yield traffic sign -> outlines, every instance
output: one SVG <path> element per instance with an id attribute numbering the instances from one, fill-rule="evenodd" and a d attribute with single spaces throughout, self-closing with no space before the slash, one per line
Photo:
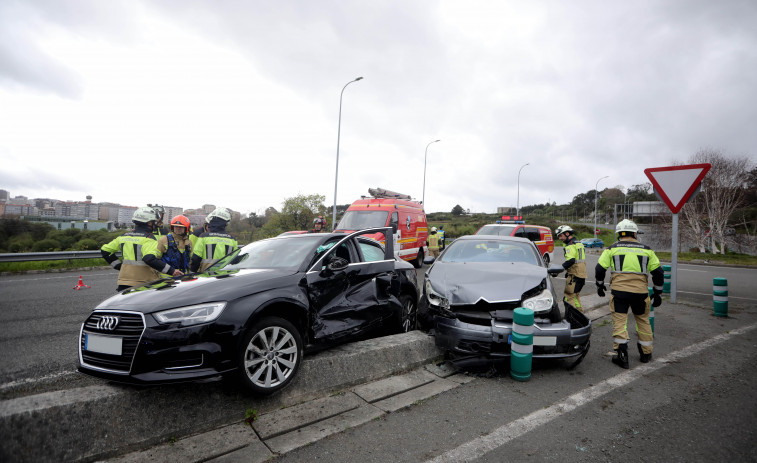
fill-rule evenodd
<path id="1" fill-rule="evenodd" d="M 677 214 L 683 206 L 689 199 L 697 188 L 711 167 L 709 163 L 674 166 L 654 168 L 648 168 L 644 170 L 659 195 L 668 206 L 673 214 Z"/>

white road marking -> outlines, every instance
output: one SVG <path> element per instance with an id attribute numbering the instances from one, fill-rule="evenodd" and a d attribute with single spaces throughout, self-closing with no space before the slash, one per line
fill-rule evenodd
<path id="1" fill-rule="evenodd" d="M 10 279 L 0 278 L 0 283 L 15 283 L 31 281 L 47 280 L 62 279 L 76 279 L 78 282 L 78 277 L 80 274 L 76 272 L 71 272 L 65 276 L 43 277 L 36 278 L 14 279 Z M 81 275 L 84 276 L 86 275 L 87 278 L 95 276 L 118 276 L 118 272 L 114 271 L 113 272 L 101 273 L 95 273 L 91 274 L 82 272 Z"/>
<path id="2" fill-rule="evenodd" d="M 0 384 L 0 391 L 19 386 L 24 385 L 41 382 L 43 381 L 57 379 L 63 377 L 77 374 L 77 371 L 65 371 L 35 378 L 27 378 L 18 380 L 3 384 Z"/>
<path id="3" fill-rule="evenodd" d="M 604 395 L 630 383 L 639 378 L 680 360 L 697 354 L 731 338 L 740 335 L 757 328 L 757 324 L 753 324 L 746 327 L 731 331 L 671 353 L 664 357 L 651 363 L 642 365 L 607 379 L 597 385 L 590 387 L 570 396 L 561 402 L 556 403 L 545 409 L 539 410 L 500 427 L 488 434 L 472 440 L 426 462 L 431 463 L 473 461 L 503 445 L 579 407 L 597 399 Z"/>

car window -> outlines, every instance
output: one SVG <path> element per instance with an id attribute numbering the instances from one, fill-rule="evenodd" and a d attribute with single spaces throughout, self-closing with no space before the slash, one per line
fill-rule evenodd
<path id="1" fill-rule="evenodd" d="M 534 227 L 526 227 L 525 230 L 526 238 L 527 238 L 531 241 L 540 241 L 541 239 L 540 232 L 539 234 L 539 229 Z"/>
<path id="2" fill-rule="evenodd" d="M 388 211 L 347 211 L 339 223 L 338 228 L 342 230 L 358 230 L 375 227 L 385 226 L 389 215 Z"/>
<path id="3" fill-rule="evenodd" d="M 459 240 L 452 243 L 445 252 L 438 260 L 443 262 L 520 262 L 539 265 L 539 260 L 537 255 L 533 252 L 532 245 L 528 243 L 509 242 L 494 240 Z"/>
<path id="4" fill-rule="evenodd" d="M 360 249 L 363 256 L 365 262 L 372 262 L 381 261 L 385 259 L 385 254 L 379 243 L 370 242 L 368 241 L 358 240 L 358 245 Z"/>
<path id="5" fill-rule="evenodd" d="M 311 236 L 302 235 L 257 241 L 249 244 L 222 259 L 211 268 L 215 270 L 254 269 L 261 268 L 298 268 L 304 260 L 310 257 L 313 248 L 322 237 L 315 235 Z"/>
<path id="6" fill-rule="evenodd" d="M 526 238 L 526 234 L 525 229 L 524 227 L 519 227 L 511 236 Z"/>

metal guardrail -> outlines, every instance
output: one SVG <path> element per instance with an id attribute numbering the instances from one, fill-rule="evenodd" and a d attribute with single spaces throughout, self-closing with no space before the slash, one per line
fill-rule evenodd
<path id="1" fill-rule="evenodd" d="M 35 261 L 58 260 L 87 259 L 98 258 L 102 258 L 101 250 L 94 250 L 90 251 L 70 251 L 48 252 L 14 253 L 0 253 L 0 263 L 15 262 L 28 262 Z M 120 256 L 120 252 L 116 254 Z"/>

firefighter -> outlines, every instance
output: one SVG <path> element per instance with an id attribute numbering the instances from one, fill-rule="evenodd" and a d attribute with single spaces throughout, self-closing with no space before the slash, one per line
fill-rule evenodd
<path id="1" fill-rule="evenodd" d="M 319 216 L 314 219 L 313 224 L 313 229 L 308 231 L 308 233 L 322 233 L 326 231 L 327 222 L 326 221 L 323 216 Z"/>
<path id="2" fill-rule="evenodd" d="M 556 229 L 555 234 L 565 244 L 564 251 L 565 260 L 562 265 L 566 272 L 566 279 L 563 302 L 567 312 L 569 306 L 583 312 L 579 294 L 584 285 L 587 276 L 585 258 L 585 250 L 583 244 L 576 239 L 574 235 L 574 231 L 569 225 L 561 225 Z"/>
<path id="3" fill-rule="evenodd" d="M 607 268 L 611 270 L 610 287 L 611 285 L 610 306 L 613 325 L 613 347 L 616 353 L 611 361 L 625 369 L 629 368 L 627 347 L 629 339 L 627 328 L 627 316 L 630 307 L 635 319 L 638 339 L 637 344 L 641 362 L 646 363 L 651 360 L 653 348 L 653 335 L 649 319 L 650 305 L 654 307 L 660 306 L 664 280 L 664 272 L 654 251 L 637 240 L 638 226 L 632 221 L 624 218 L 616 227 L 618 241 L 606 249 L 602 254 L 595 269 L 595 274 L 598 296 L 604 297 L 606 289 L 604 281 Z M 653 303 L 649 298 L 647 273 L 652 274 L 653 292 Z"/>
<path id="4" fill-rule="evenodd" d="M 159 261 L 151 265 L 143 261 L 143 248 L 153 246 L 156 240 L 152 233 L 158 221 L 159 217 L 151 207 L 139 207 L 133 214 L 134 231 L 127 232 L 101 247 L 102 256 L 113 268 L 119 271 L 117 292 L 133 286 L 138 286 L 160 278 L 159 272 L 163 267 Z M 122 261 L 116 255 L 117 251 L 122 251 Z"/>
<path id="5" fill-rule="evenodd" d="M 165 236 L 168 232 L 164 226 L 163 222 L 165 215 L 165 209 L 163 206 L 156 204 L 149 204 L 146 206 L 153 209 L 157 215 L 159 217 L 153 230 L 153 234 L 156 240 L 162 236 Z"/>
<path id="6" fill-rule="evenodd" d="M 218 260 L 228 254 L 237 249 L 238 244 L 232 235 L 226 232 L 226 227 L 231 219 L 231 212 L 227 209 L 223 207 L 218 207 L 206 217 L 206 232 L 201 235 L 197 240 L 193 250 L 190 268 L 191 272 L 203 271 L 209 267 Z"/>
<path id="7" fill-rule="evenodd" d="M 143 249 L 143 259 L 149 265 L 153 265 L 152 260 L 159 260 L 162 264 L 161 272 L 168 276 L 181 276 L 188 272 L 192 255 L 192 245 L 188 236 L 190 225 L 189 219 L 182 215 L 178 215 L 171 220 L 170 227 L 171 232 L 158 238 L 155 244 L 151 244 Z"/>
<path id="8" fill-rule="evenodd" d="M 431 232 L 428 236 L 427 246 L 431 257 L 438 258 L 440 253 L 439 246 L 439 241 L 440 237 L 438 233 L 436 227 L 432 227 Z"/>

